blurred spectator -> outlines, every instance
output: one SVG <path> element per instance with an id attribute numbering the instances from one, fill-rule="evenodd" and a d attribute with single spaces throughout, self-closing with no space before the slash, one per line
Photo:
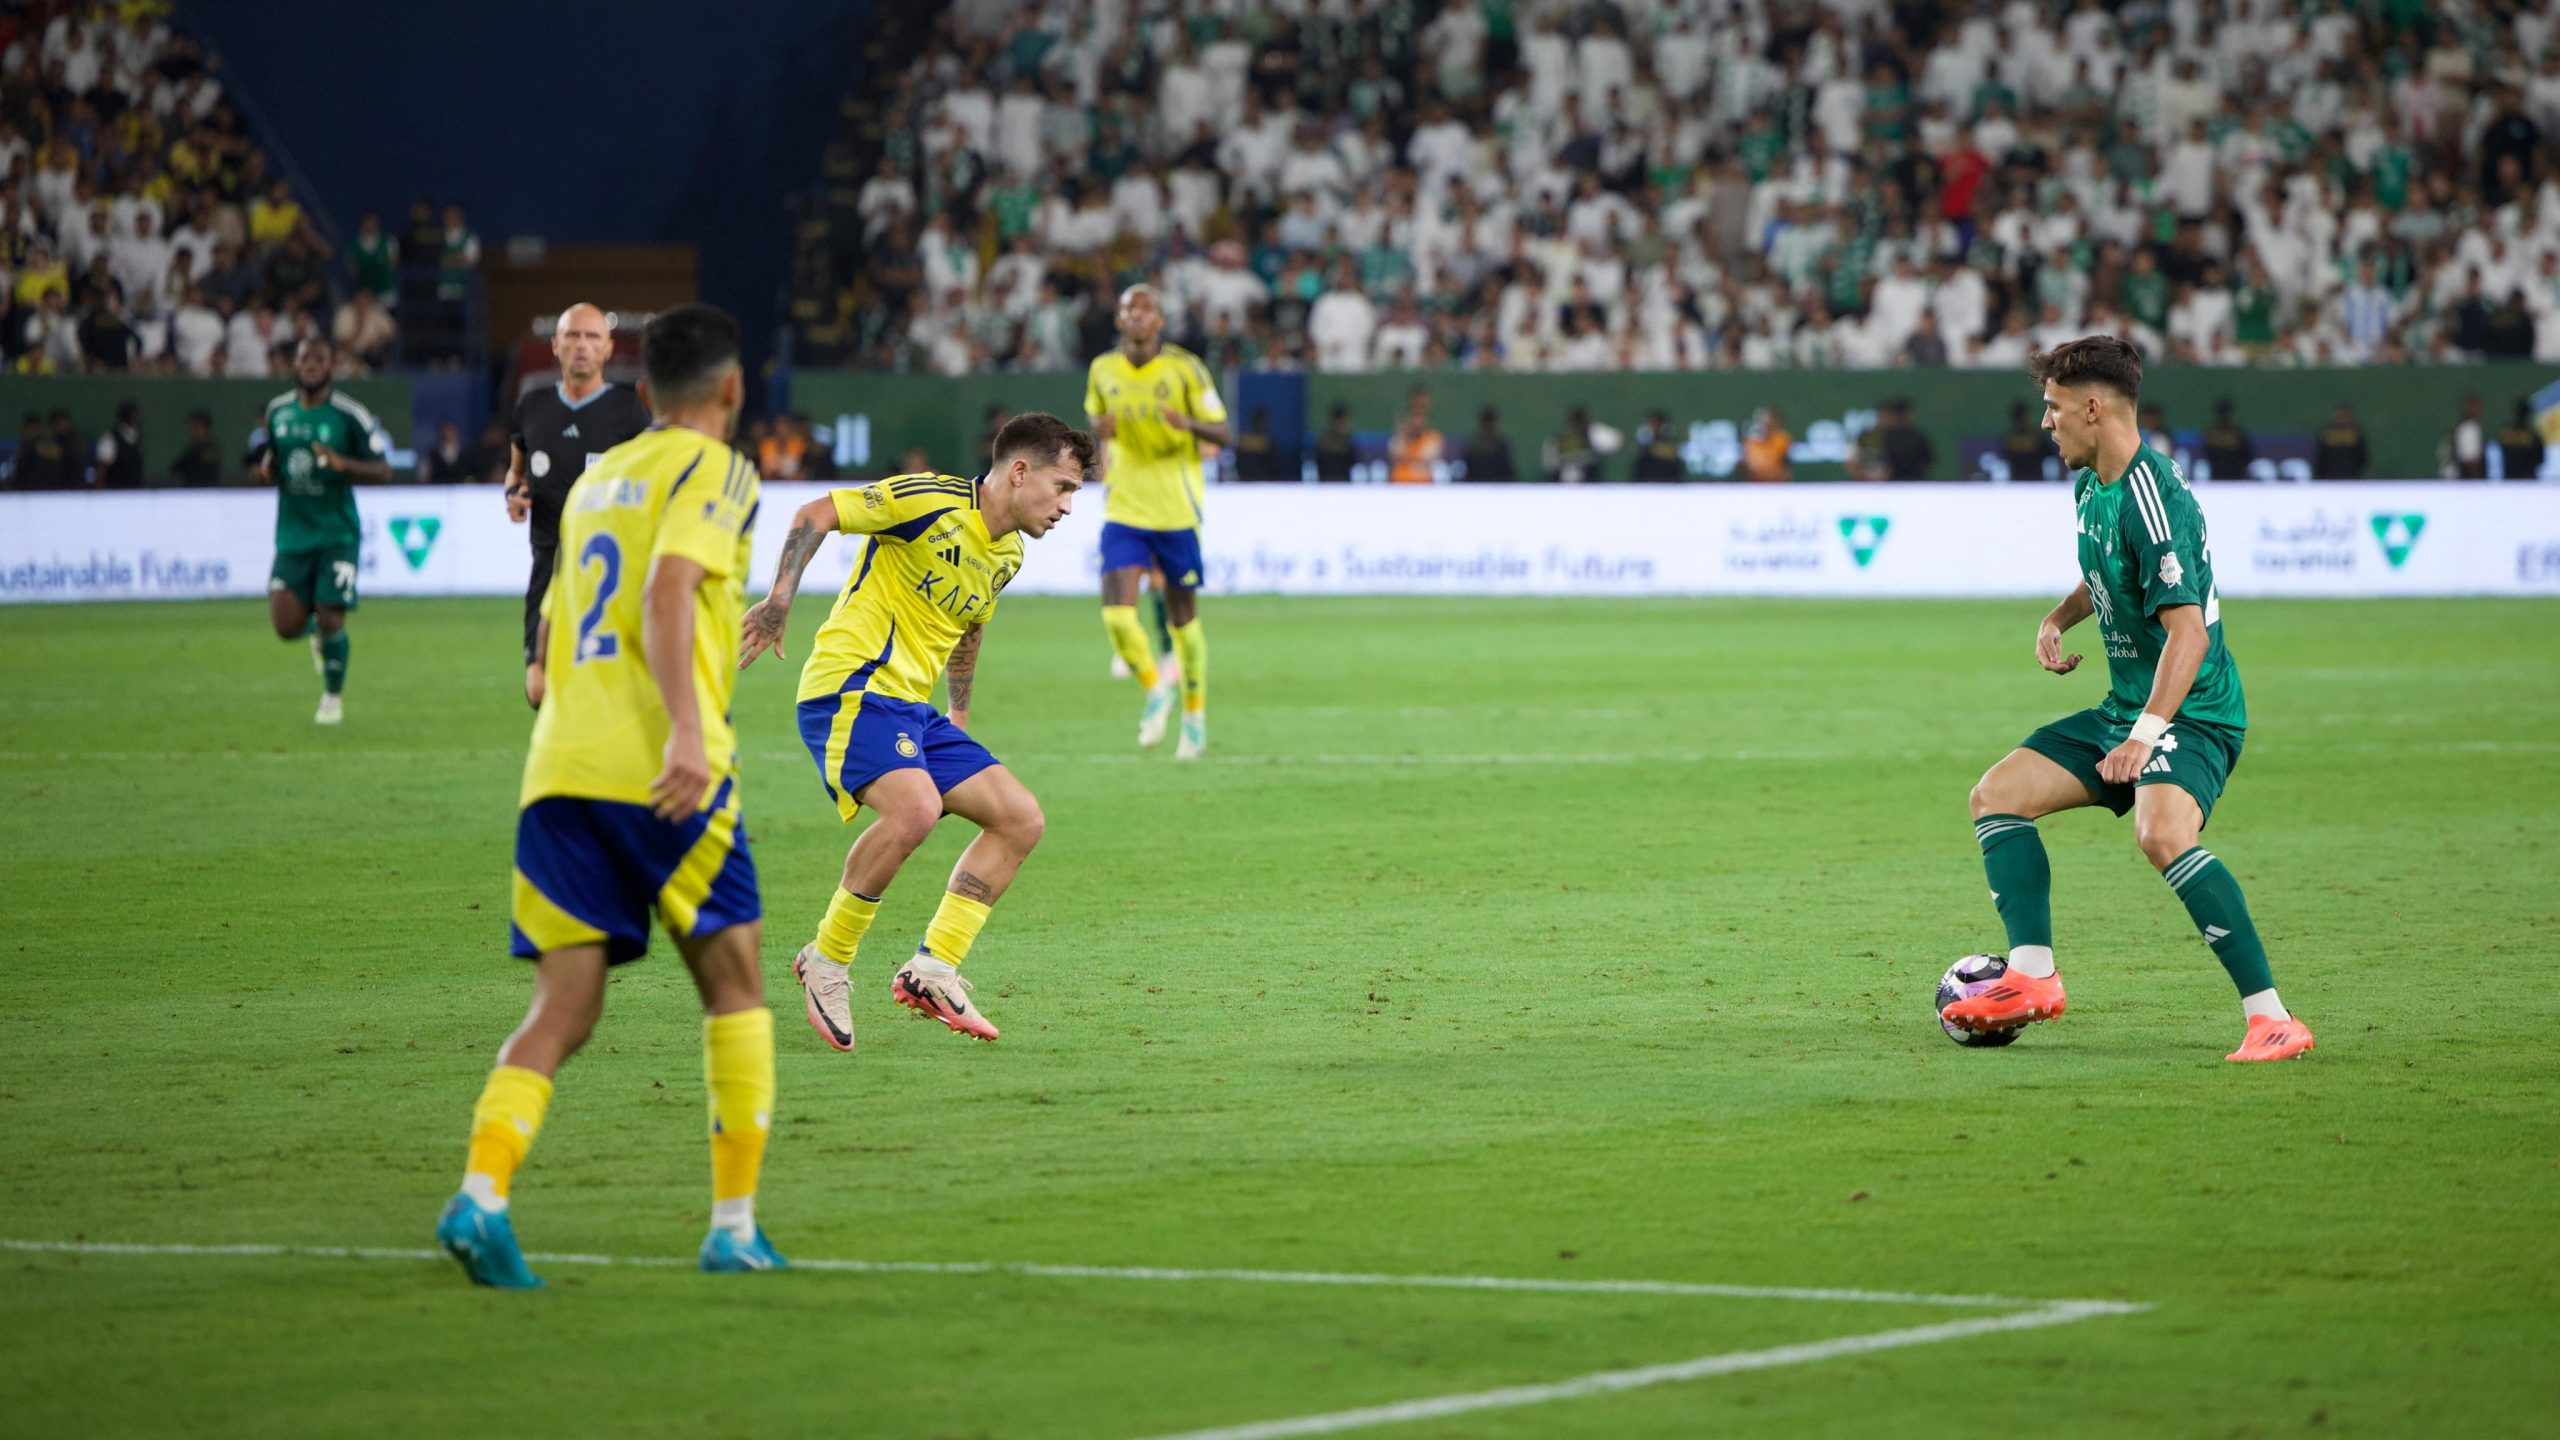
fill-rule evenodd
<path id="1" fill-rule="evenodd" d="M 436 253 L 438 257 L 438 299 L 449 306 L 458 306 L 468 298 L 471 285 L 482 259 L 481 243 L 476 233 L 468 224 L 462 206 L 450 203 L 443 208 L 441 228 Z"/>
<path id="2" fill-rule="evenodd" d="M 470 483 L 480 479 L 471 468 L 472 455 L 463 443 L 457 423 L 448 420 L 439 422 L 433 443 L 420 449 L 416 476 L 421 483 L 434 484 Z"/>
<path id="3" fill-rule="evenodd" d="M 2201 452 L 2207 479 L 2214 480 L 2242 480 L 2252 478 L 2250 467 L 2257 458 L 2256 447 L 2250 433 L 2236 422 L 2234 401 L 2225 395 L 2215 400 L 2212 423 L 2202 432 Z"/>
<path id="4" fill-rule="evenodd" d="M 131 316 L 126 310 L 122 286 L 108 279 L 101 288 L 92 288 L 85 311 L 77 326 L 77 337 L 85 370 L 118 373 L 131 369 L 142 347 Z"/>
<path id="5" fill-rule="evenodd" d="M 1241 481 L 1280 481 L 1293 478 L 1282 467 L 1276 438 L 1272 433 L 1269 412 L 1266 406 L 1253 406 L 1246 425 L 1237 433 L 1233 449 L 1236 459 L 1236 478 Z"/>
<path id="6" fill-rule="evenodd" d="M 1600 465 L 1604 456 L 1615 453 L 1624 439 L 1615 429 L 1593 422 L 1585 406 L 1577 405 L 1570 408 L 1563 426 L 1543 447 L 1544 477 L 1550 482 L 1572 484 L 1595 482 L 1601 478 Z"/>
<path id="7" fill-rule="evenodd" d="M 2490 435 L 2485 419 L 2485 401 L 2475 393 L 2466 395 L 2461 402 L 2460 417 L 2440 446 L 2441 475 L 2446 479 L 2479 480 L 2488 478 Z"/>
<path id="8" fill-rule="evenodd" d="M 1311 446 L 1311 461 L 1319 483 L 1349 483 L 1358 459 L 1347 406 L 1337 403 L 1331 408 L 1326 426 Z"/>
<path id="9" fill-rule="evenodd" d="M 145 483 L 144 458 L 141 431 L 141 410 L 138 402 L 129 399 L 119 402 L 112 426 L 100 435 L 93 449 L 95 486 L 101 489 L 141 489 Z"/>
<path id="10" fill-rule="evenodd" d="M 274 349 L 289 343 L 293 331 L 262 299 L 252 298 L 246 307 L 233 314 L 227 326 L 224 348 L 225 357 L 223 375 L 235 378 L 265 378 L 274 372 L 271 359 Z"/>
<path id="11" fill-rule="evenodd" d="M 85 484 L 79 440 L 67 411 L 56 409 L 47 423 L 30 410 L 24 418 L 12 474 L 12 487 L 22 490 L 64 490 L 80 488 Z"/>
<path id="12" fill-rule="evenodd" d="M 1858 436 L 1850 468 L 1854 478 L 1871 481 L 1909 482 L 1930 480 L 1936 460 L 1933 444 L 1912 422 L 1910 400 L 1896 397 L 1885 401 L 1878 407 L 1878 422 Z"/>
<path id="13" fill-rule="evenodd" d="M 756 451 L 759 471 L 765 481 L 792 481 L 806 478 L 806 462 L 811 449 L 809 434 L 800 416 L 786 415 L 772 420 Z"/>
<path id="14" fill-rule="evenodd" d="M 2496 479 L 2516 481 L 2538 479 L 2544 464 L 2545 444 L 2537 428 L 2530 397 L 2518 396 L 2515 401 L 2510 422 L 2499 430 L 2494 438 L 2493 465 Z"/>
<path id="15" fill-rule="evenodd" d="M 247 208 L 248 236 L 251 244 L 262 247 L 277 246 L 294 236 L 301 226 L 303 218 L 301 206 L 292 198 L 288 184 L 280 178 L 271 182 L 263 193 L 253 197 Z"/>
<path id="16" fill-rule="evenodd" d="M 2000 437 L 2000 456 L 2013 482 L 2030 482 L 2044 479 L 2045 460 L 2056 453 L 2053 442 L 2036 423 L 2030 406 L 2022 401 L 2011 404 L 2009 428 Z"/>
<path id="17" fill-rule="evenodd" d="M 396 309 L 399 297 L 400 244 L 384 229 L 378 212 L 368 211 L 361 218 L 356 235 L 349 245 L 349 257 L 352 265 L 356 291 L 371 293 L 384 309 Z"/>
<path id="18" fill-rule="evenodd" d="M 1640 482 L 1672 482 L 1685 480 L 1686 473 L 1681 454 L 1682 438 L 1674 428 L 1667 412 L 1657 409 L 1648 413 L 1644 423 L 1636 432 L 1636 451 L 1631 478 Z"/>
<path id="19" fill-rule="evenodd" d="M 2343 404 L 2336 407 L 2329 422 L 2316 436 L 2312 470 L 2314 480 L 2351 480 L 2364 478 L 2369 461 L 2369 451 L 2365 435 L 2352 407 Z"/>
<path id="20" fill-rule="evenodd" d="M 45 288 L 35 309 L 28 314 L 20 332 L 21 365 L 41 373 L 77 373 L 82 367 L 84 355 L 79 318 L 71 312 L 66 291 L 56 288 Z"/>
<path id="21" fill-rule="evenodd" d="M 1488 405 L 1480 411 L 1478 427 L 1466 440 L 1461 453 L 1467 481 L 1508 482 L 1517 480 L 1511 440 L 1501 429 L 1499 411 Z"/>
<path id="22" fill-rule="evenodd" d="M 391 350 L 398 337 L 398 327 L 390 312 L 384 309 L 374 291 L 359 287 L 334 315 L 330 329 L 340 355 L 340 373 L 361 375 L 381 368 L 389 361 Z"/>
<path id="23" fill-rule="evenodd" d="M 1774 407 L 1764 407 L 1754 412 L 1743 438 L 1743 474 L 1747 480 L 1758 482 L 1783 482 L 1792 479 L 1790 455 L 1794 437 L 1785 429 L 1782 414 Z"/>
<path id="24" fill-rule="evenodd" d="M 222 452 L 214 435 L 212 418 L 209 412 L 198 410 L 187 415 L 187 443 L 171 466 L 171 478 L 177 485 L 189 487 L 210 487 L 220 483 L 222 476 Z"/>
<path id="25" fill-rule="evenodd" d="M 221 314 L 207 304 L 201 285 L 190 286 L 180 304 L 171 312 L 167 322 L 167 351 L 176 369 L 183 374 L 200 377 L 214 375 L 226 336 L 227 326 Z"/>
<path id="26" fill-rule="evenodd" d="M 1417 385 L 1409 392 L 1405 406 L 1392 433 L 1389 448 L 1389 483 L 1428 485 L 1440 480 L 1445 438 L 1430 422 L 1431 396 L 1429 389 Z"/>

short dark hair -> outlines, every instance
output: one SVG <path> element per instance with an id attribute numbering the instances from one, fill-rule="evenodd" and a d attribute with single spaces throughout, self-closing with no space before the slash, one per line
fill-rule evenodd
<path id="1" fill-rule="evenodd" d="M 998 464 L 1022 455 L 1044 463 L 1059 458 L 1062 452 L 1069 456 L 1080 473 L 1091 469 L 1094 462 L 1094 441 L 1089 433 L 1071 426 L 1057 416 L 1043 412 L 1025 412 L 1009 418 L 997 432 L 992 445 L 992 459 Z"/>
<path id="2" fill-rule="evenodd" d="M 2142 364 L 2139 350 L 2118 336 L 2099 334 L 2061 344 L 2048 351 L 2035 352 L 2028 359 L 2029 375 L 2039 382 L 2075 387 L 2097 384 L 2113 389 L 2129 400 L 2138 399 L 2142 378 Z"/>
<path id="3" fill-rule="evenodd" d="M 735 319 L 717 307 L 690 302 L 660 313 L 649 320 L 642 335 L 643 372 L 660 407 L 688 403 L 702 398 L 699 392 L 741 356 L 740 329 Z"/>
<path id="4" fill-rule="evenodd" d="M 141 408 L 137 400 L 129 398 L 120 401 L 115 412 L 118 420 L 137 420 L 141 413 Z"/>

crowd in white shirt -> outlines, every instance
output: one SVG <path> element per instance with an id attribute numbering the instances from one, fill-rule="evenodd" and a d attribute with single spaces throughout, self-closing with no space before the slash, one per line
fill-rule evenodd
<path id="1" fill-rule="evenodd" d="M 859 192 L 861 235 L 818 309 L 849 363 L 946 371 L 1071 368 L 1107 337 L 1111 294 L 1140 277 L 1159 285 L 1175 335 L 1221 364 L 1349 371 L 1446 367 L 1524 371 L 2018 365 L 2031 349 L 2095 330 L 2125 334 L 2158 363 L 2310 365 L 2560 358 L 2560 171 L 2543 140 L 2560 127 L 2560 1 L 2361 6 L 2342 0 L 1990 0 L 1940 7 L 1746 0 L 1277 0 L 961 1 L 902 77 L 877 174 Z"/>

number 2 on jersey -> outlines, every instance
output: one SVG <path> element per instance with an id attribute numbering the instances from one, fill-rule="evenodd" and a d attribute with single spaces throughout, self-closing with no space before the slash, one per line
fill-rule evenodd
<path id="1" fill-rule="evenodd" d="M 618 636 L 610 629 L 599 628 L 608 605 L 619 585 L 622 557 L 618 542 L 609 533 L 592 536 L 579 554 L 579 566 L 582 576 L 590 561 L 598 562 L 602 571 L 592 602 L 580 619 L 573 663 L 583 663 L 595 659 L 615 657 L 618 653 Z"/>

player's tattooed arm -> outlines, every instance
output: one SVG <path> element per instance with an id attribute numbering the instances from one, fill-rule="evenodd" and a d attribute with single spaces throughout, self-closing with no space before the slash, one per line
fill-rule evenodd
<path id="1" fill-rule="evenodd" d="M 949 697 L 949 713 L 955 724 L 965 725 L 973 691 L 975 674 L 983 632 L 983 625 L 972 625 L 966 629 L 955 646 L 946 668 Z"/>
<path id="2" fill-rule="evenodd" d="M 795 512 L 779 558 L 775 580 L 766 598 L 748 609 L 742 619 L 738 667 L 744 669 L 768 648 L 783 658 L 789 658 L 783 647 L 790 610 L 807 565 L 837 526 L 833 498 L 824 495 Z"/>
<path id="3" fill-rule="evenodd" d="M 994 887 L 988 882 L 970 872 L 962 871 L 955 876 L 948 887 L 950 892 L 982 904 L 993 904 L 996 893 Z"/>

